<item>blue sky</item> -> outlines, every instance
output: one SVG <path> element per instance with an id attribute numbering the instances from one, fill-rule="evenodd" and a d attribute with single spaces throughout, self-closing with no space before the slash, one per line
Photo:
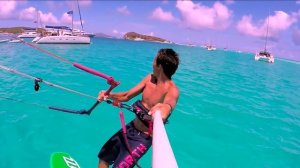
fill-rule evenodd
<path id="1" fill-rule="evenodd" d="M 292 1 L 258 1 L 227 0 L 217 1 L 181 1 L 171 0 L 135 1 L 117 0 L 119 1 L 99 0 L 95 1 L 87 0 L 79 1 L 85 31 L 96 33 L 103 33 L 115 36 L 122 37 L 124 33 L 132 31 L 143 34 L 157 36 L 178 43 L 194 43 L 200 45 L 207 43 L 212 43 L 218 48 L 222 48 L 226 47 L 233 50 L 237 50 L 255 52 L 264 49 L 264 40 L 266 33 L 268 19 L 269 21 L 269 33 L 270 39 L 267 46 L 268 50 L 278 57 L 300 61 L 300 0 Z M 37 26 L 32 22 L 35 20 L 37 11 L 39 12 L 43 25 L 62 25 L 71 26 L 71 16 L 65 13 L 73 9 L 74 13 L 74 21 L 75 27 L 80 28 L 79 15 L 76 1 L 32 1 L 28 0 L 6 1 L 0 0 L 0 27 L 27 26 L 33 27 Z"/>

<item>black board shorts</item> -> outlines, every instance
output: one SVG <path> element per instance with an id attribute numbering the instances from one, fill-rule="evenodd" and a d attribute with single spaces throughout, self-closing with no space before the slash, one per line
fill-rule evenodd
<path id="1" fill-rule="evenodd" d="M 132 155 L 130 155 L 125 143 L 125 141 L 123 135 L 122 129 L 121 129 L 110 138 L 104 145 L 100 151 L 98 155 L 98 158 L 106 162 L 110 165 L 114 164 L 113 165 L 114 168 L 133 168 L 135 164 L 133 159 L 132 156 L 134 157 L 137 162 L 147 151 L 148 151 L 152 144 L 152 137 L 147 135 L 144 133 L 138 130 L 134 127 L 133 121 L 132 121 L 126 125 L 128 142 L 130 147 L 132 151 Z"/>

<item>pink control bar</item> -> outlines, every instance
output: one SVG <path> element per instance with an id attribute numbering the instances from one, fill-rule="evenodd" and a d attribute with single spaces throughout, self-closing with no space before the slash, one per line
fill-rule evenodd
<path id="1" fill-rule="evenodd" d="M 104 74 L 95 70 L 82 65 L 78 63 L 73 63 L 73 66 L 87 72 L 103 78 L 106 79 L 108 84 L 115 86 L 119 85 L 120 83 L 116 81 L 111 77 Z"/>

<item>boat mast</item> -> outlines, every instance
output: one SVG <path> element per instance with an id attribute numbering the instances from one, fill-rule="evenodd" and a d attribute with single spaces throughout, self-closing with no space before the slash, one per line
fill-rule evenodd
<path id="1" fill-rule="evenodd" d="M 268 37 L 269 23 L 270 11 L 269 9 L 269 13 L 267 23 L 267 30 L 265 43 L 265 47 L 264 51 L 266 52 L 267 51 L 266 48 Z"/>
<path id="2" fill-rule="evenodd" d="M 73 10 L 72 12 L 72 36 L 73 34 Z"/>
<path id="3" fill-rule="evenodd" d="M 41 16 L 40 18 L 40 13 L 41 12 L 37 11 L 38 23 L 40 28 L 43 28 L 44 27 L 42 21 Z"/>
<path id="4" fill-rule="evenodd" d="M 39 19 L 38 13 L 38 9 L 34 9 L 36 10 L 36 15 L 37 13 L 35 22 L 36 24 L 36 32 L 38 32 L 38 17 Z"/>
<path id="5" fill-rule="evenodd" d="M 78 0 L 77 0 L 77 4 L 80 18 L 81 25 L 82 31 L 84 31 L 83 28 L 82 20 L 81 15 L 79 4 Z"/>

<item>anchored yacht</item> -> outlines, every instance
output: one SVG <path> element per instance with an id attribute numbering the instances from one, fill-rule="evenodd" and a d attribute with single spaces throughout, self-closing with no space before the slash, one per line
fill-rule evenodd
<path id="1" fill-rule="evenodd" d="M 64 26 L 46 26 L 46 32 L 43 33 L 40 37 L 36 37 L 32 42 L 34 42 L 38 44 L 90 44 L 90 37 L 83 35 L 73 35 L 72 31 L 73 30 L 68 27 Z"/>

